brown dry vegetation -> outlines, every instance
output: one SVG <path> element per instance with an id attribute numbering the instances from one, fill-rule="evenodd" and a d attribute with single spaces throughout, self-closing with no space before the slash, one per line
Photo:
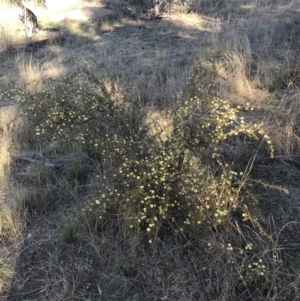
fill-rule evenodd
<path id="1" fill-rule="evenodd" d="M 143 18 L 130 18 L 123 14 L 123 1 L 105 1 L 118 12 L 115 16 L 99 21 L 62 20 L 57 22 L 49 10 L 38 9 L 43 27 L 60 27 L 60 33 L 36 34 L 29 42 L 23 35 L 15 10 L 1 6 L 0 33 L 0 131 L 0 300 L 10 301 L 27 300 L 160 300 L 184 301 L 191 300 L 239 301 L 254 300 L 300 300 L 300 89 L 299 66 L 300 5 L 297 1 L 239 0 L 196 0 L 189 9 L 172 7 L 158 20 Z M 140 201 L 151 192 L 136 187 L 151 183 L 157 189 L 167 173 L 159 172 L 157 166 L 170 167 L 171 161 L 164 163 L 165 157 L 178 162 L 178 170 L 182 169 L 170 189 L 186 193 L 181 199 L 186 207 L 178 216 L 172 212 L 184 229 L 173 229 L 174 223 L 137 222 Z M 203 130 L 212 128 L 204 122 L 199 135 L 203 148 L 180 136 L 181 124 L 192 127 L 199 120 L 206 120 L 207 114 L 195 107 L 195 98 L 208 103 L 203 109 L 214 110 L 209 106 L 214 100 L 222 112 L 211 122 L 220 125 L 218 134 L 227 133 L 233 124 L 242 129 L 235 135 L 220 139 L 222 145 L 212 140 L 212 133 Z M 191 224 L 187 213 L 191 206 L 184 202 L 190 195 L 204 206 L 201 224 Z M 75 116 L 78 111 L 80 122 L 62 134 L 66 122 L 60 114 L 64 108 Z M 164 153 L 165 149 L 182 149 L 182 141 L 188 144 L 177 157 Z M 95 110 L 92 101 L 95 97 L 104 106 Z M 67 0 L 61 11 L 80 8 L 80 3 L 67 8 Z M 213 155 L 215 147 L 219 155 L 217 163 Z M 187 116 L 188 124 L 181 121 L 181 116 Z M 64 107 L 63 97 L 69 106 Z M 190 130 L 185 128 L 183 136 Z"/>

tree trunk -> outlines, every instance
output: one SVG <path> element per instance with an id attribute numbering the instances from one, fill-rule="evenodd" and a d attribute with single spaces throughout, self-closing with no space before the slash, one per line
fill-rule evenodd
<path id="1" fill-rule="evenodd" d="M 154 9 L 154 12 L 155 16 L 159 16 L 161 13 L 161 8 L 164 1 L 162 0 L 158 1 L 155 3 Z"/>

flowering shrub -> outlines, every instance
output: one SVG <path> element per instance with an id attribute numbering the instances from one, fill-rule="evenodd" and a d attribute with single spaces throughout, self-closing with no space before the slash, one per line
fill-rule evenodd
<path id="1" fill-rule="evenodd" d="M 238 107 L 232 107 L 228 101 L 217 96 L 217 75 L 214 62 L 210 61 L 204 66 L 199 65 L 194 71 L 176 105 L 166 113 L 168 122 L 164 122 L 163 126 L 156 120 L 144 123 L 145 117 L 149 112 L 122 97 L 116 99 L 113 85 L 105 84 L 83 70 L 60 80 L 52 80 L 50 89 L 34 95 L 27 94 L 14 87 L 14 91 L 27 110 L 27 114 L 39 120 L 39 124 L 36 128 L 36 135 L 46 137 L 64 144 L 76 142 L 83 149 L 103 163 L 103 173 L 98 177 L 102 187 L 98 197 L 88 206 L 90 211 L 96 212 L 100 219 L 105 218 L 107 212 L 113 211 L 125 218 L 128 229 L 136 229 L 148 235 L 150 243 L 155 236 L 183 231 L 195 226 L 210 227 L 220 225 L 229 218 L 231 212 L 236 210 L 241 200 L 240 191 L 240 182 L 242 175 L 234 171 L 222 160 L 222 153 L 231 136 L 244 135 L 258 140 L 265 139 L 273 156 L 273 149 L 269 137 L 253 125 L 245 122 Z M 110 172 L 106 167 L 105 162 L 109 164 Z"/>

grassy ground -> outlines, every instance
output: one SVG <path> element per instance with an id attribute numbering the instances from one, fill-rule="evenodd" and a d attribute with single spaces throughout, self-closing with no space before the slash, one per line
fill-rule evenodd
<path id="1" fill-rule="evenodd" d="M 5 10 L 0 25 L 0 82 L 1 100 L 0 121 L 0 299 L 7 300 L 250 300 L 300 300 L 300 294 L 300 216 L 299 185 L 300 175 L 299 36 L 300 28 L 299 15 L 300 7 L 297 1 L 227 1 L 196 1 L 188 14 L 184 9 L 172 8 L 159 21 L 125 17 L 120 10 L 116 16 L 99 22 L 75 21 L 53 22 L 51 11 L 59 10 L 57 6 L 40 12 L 42 27 L 59 27 L 60 34 L 36 35 L 29 41 L 23 36 L 22 27 L 14 10 Z M 244 123 L 270 137 L 275 151 L 272 159 L 266 142 L 241 134 L 230 137 L 218 148 L 222 158 L 231 170 L 244 173 L 237 185 L 230 177 L 230 190 L 221 175 L 226 165 L 217 168 L 209 147 L 214 143 L 210 132 L 202 134 L 208 148 L 194 148 L 194 153 L 186 155 L 193 167 L 183 173 L 185 189 L 197 198 L 194 188 L 201 187 L 200 197 L 211 199 L 216 203 L 209 205 L 229 212 L 222 225 L 213 224 L 217 216 L 208 214 L 201 225 L 188 227 L 174 234 L 168 226 L 148 237 L 145 223 L 131 229 L 132 216 L 139 208 L 135 200 L 139 195 L 134 183 L 146 185 L 138 180 L 144 170 L 149 171 L 150 179 L 157 176 L 145 161 L 149 151 L 153 166 L 160 163 L 162 146 L 175 133 L 179 105 L 195 94 L 209 101 L 213 98 L 208 86 L 213 82 L 213 92 L 235 109 L 239 108 L 244 119 L 233 119 L 236 124 Z M 54 107 L 81 116 L 73 131 L 70 127 L 62 143 L 57 129 L 69 121 L 54 122 L 49 116 L 51 111 L 56 117 Z M 112 196 L 104 212 L 95 206 L 95 201 L 102 202 L 110 191 Z M 194 109 L 190 127 L 200 115 L 204 121 L 206 112 Z M 228 107 L 215 121 L 225 131 L 231 127 L 230 122 L 223 127 L 221 115 L 227 115 Z M 97 111 L 90 100 L 98 94 L 103 107 Z M 129 137 L 134 132 L 134 141 L 127 142 L 124 124 L 130 126 Z M 198 92 L 186 82 L 197 81 Z M 114 8 L 122 7 L 120 1 L 110 1 Z M 229 203 L 227 194 L 236 196 L 236 201 Z M 196 78 L 195 69 L 199 63 L 202 70 Z M 63 107 L 61 99 L 65 99 L 71 106 Z M 136 162 L 126 169 L 127 159 Z M 222 200 L 226 201 L 226 207 L 218 207 Z M 126 173 L 132 178 L 127 187 Z M 159 173 L 160 181 L 164 181 L 164 173 Z M 138 148 L 144 150 L 138 155 L 134 153 Z M 149 132 L 139 132 L 144 126 Z M 85 99 L 89 104 L 80 106 Z M 208 181 L 210 176 L 217 180 Z"/>

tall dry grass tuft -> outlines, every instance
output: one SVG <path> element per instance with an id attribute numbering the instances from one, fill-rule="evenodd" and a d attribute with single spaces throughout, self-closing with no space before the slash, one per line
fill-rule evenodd
<path id="1" fill-rule="evenodd" d="M 5 289 L 14 273 L 14 269 L 19 252 L 15 247 L 23 227 L 23 204 L 21 200 L 14 197 L 15 195 L 16 189 L 11 181 L 11 164 L 18 153 L 21 145 L 26 141 L 26 122 L 23 117 L 18 106 L 14 105 L 11 105 L 0 108 L 0 193 L 0 239 L 2 244 L 0 254 L 0 292 Z"/>
<path id="2" fill-rule="evenodd" d="M 20 146 L 20 143 L 24 142 L 24 133 L 26 136 L 26 121 L 22 117 L 20 109 L 16 106 L 12 105 L 1 107 L 0 112 L 0 128 L 1 132 L 0 143 L 0 168 L 1 172 L 0 175 L 1 183 L 5 185 L 6 181 L 9 179 L 10 173 L 10 167 L 12 156 L 16 155 Z"/>

